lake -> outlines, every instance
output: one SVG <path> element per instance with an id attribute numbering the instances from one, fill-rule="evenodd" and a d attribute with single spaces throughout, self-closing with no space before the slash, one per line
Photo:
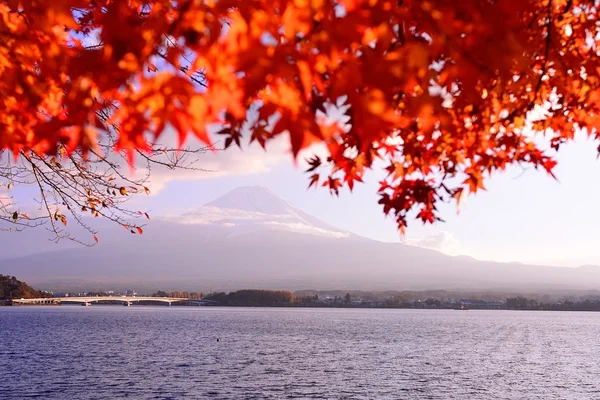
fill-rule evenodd
<path id="1" fill-rule="evenodd" d="M 293 398 L 316 399 L 600 399 L 600 313 L 505 311 L 247 308 L 115 306 L 0 307 L 0 399 L 44 399 L 276 399 Z"/>

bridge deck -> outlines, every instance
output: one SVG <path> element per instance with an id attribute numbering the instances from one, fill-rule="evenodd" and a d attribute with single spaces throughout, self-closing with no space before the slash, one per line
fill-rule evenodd
<path id="1" fill-rule="evenodd" d="M 113 302 L 127 304 L 139 302 L 158 302 L 170 304 L 180 302 L 204 302 L 201 300 L 195 300 L 183 298 L 151 297 L 107 296 L 100 296 L 96 297 L 72 297 L 50 298 L 18 299 L 12 299 L 13 304 L 31 305 L 44 304 L 78 303 L 83 305 L 101 302 Z"/>

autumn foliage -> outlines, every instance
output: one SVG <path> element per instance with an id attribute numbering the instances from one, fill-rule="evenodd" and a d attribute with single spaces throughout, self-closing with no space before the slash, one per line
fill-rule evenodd
<path id="1" fill-rule="evenodd" d="M 18 280 L 14 277 L 0 274 L 0 306 L 4 301 L 19 298 L 48 298 L 52 297 L 52 294 L 47 292 L 36 290 L 31 287 L 24 282 Z"/>
<path id="2" fill-rule="evenodd" d="M 377 161 L 390 173 L 379 189 L 384 212 L 394 214 L 402 230 L 412 210 L 426 223 L 438 220 L 437 203 L 461 198 L 464 192 L 482 190 L 485 177 L 512 164 L 530 165 L 552 173 L 555 163 L 550 155 L 580 129 L 595 137 L 600 134 L 599 0 L 183 0 L 175 2 L 170 0 L 5 0 L 0 2 L 0 147 L 24 158 L 31 152 L 53 156 L 58 149 L 90 151 L 109 131 L 117 133 L 116 149 L 134 156 L 134 150 L 149 150 L 148 140 L 173 126 L 182 143 L 189 134 L 208 144 L 216 139 L 208 134 L 208 126 L 218 126 L 218 135 L 226 145 L 240 145 L 243 138 L 265 145 L 272 139 L 288 133 L 293 154 L 317 142 L 327 145 L 328 158 L 310 159 L 311 185 L 323 184 L 336 193 L 343 184 L 351 188 Z"/>

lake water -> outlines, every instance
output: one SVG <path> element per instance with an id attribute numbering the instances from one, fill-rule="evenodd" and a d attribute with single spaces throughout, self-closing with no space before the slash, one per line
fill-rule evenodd
<path id="1" fill-rule="evenodd" d="M 600 399 L 600 313 L 423 310 L 295 309 L 116 306 L 50 306 L 46 307 L 0 307 L 0 399 L 185 399 L 283 399 L 288 398 L 325 399 Z"/>

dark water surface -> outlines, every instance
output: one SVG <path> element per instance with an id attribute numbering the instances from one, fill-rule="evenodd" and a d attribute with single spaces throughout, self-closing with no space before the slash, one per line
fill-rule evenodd
<path id="1" fill-rule="evenodd" d="M 368 399 L 600 399 L 600 313 L 548 312 L 321 309 L 263 309 L 183 307 L 54 306 L 50 307 L 0 307 L 0 399 L 38 398 L 43 399 L 204 399 L 283 399 L 287 398 Z"/>

